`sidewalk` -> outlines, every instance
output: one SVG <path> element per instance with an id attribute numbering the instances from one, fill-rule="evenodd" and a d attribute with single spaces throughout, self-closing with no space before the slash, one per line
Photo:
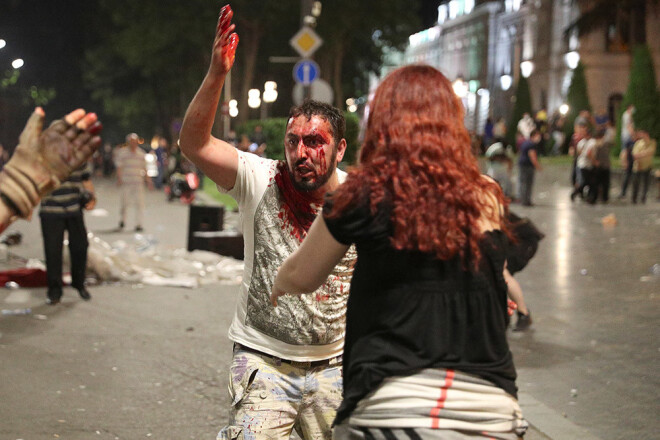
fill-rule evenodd
<path id="1" fill-rule="evenodd" d="M 225 422 L 229 403 L 226 388 L 231 345 L 226 336 L 235 303 L 237 286 L 210 285 L 192 289 L 107 284 L 90 288 L 93 300 L 83 303 L 73 289 L 65 289 L 63 305 L 52 307 L 44 305 L 45 289 L 0 289 L 0 309 L 32 307 L 31 316 L 0 316 L 0 393 L 0 438 L 32 440 L 51 439 L 210 439 Z M 657 416 L 659 374 L 657 370 L 658 280 L 648 277 L 649 267 L 660 260 L 660 206 L 650 193 L 650 203 L 642 206 L 616 202 L 606 205 L 570 204 L 564 169 L 546 169 L 535 183 L 534 208 L 512 207 L 518 213 L 529 217 L 547 234 L 536 257 L 518 277 L 535 321 L 530 332 L 508 334 L 518 373 L 519 400 L 524 414 L 531 425 L 526 440 L 619 439 L 626 438 L 653 439 L 660 428 Z M 147 193 L 147 217 L 152 221 L 144 227 L 161 245 L 185 249 L 189 207 L 176 203 L 166 203 L 164 193 Z M 133 239 L 131 217 L 124 232 L 117 232 L 118 193 L 112 183 L 96 179 L 100 209 L 107 211 L 107 216 L 86 216 L 87 229 L 108 242 Z M 19 221 L 9 229 L 23 233 L 23 242 L 10 251 L 27 258 L 43 258 L 38 216 L 30 222 Z M 599 220 L 613 212 L 620 223 L 612 230 L 604 229 Z"/>

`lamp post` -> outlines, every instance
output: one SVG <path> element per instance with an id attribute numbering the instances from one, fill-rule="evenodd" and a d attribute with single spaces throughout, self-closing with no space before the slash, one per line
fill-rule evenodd
<path id="1" fill-rule="evenodd" d="M 468 83 L 461 77 L 463 76 L 459 76 L 452 84 L 453 89 L 455 93 L 458 97 L 462 99 L 463 98 L 467 95 L 469 89 L 468 88 Z"/>
<path id="2" fill-rule="evenodd" d="M 264 91 L 262 97 L 264 102 L 261 108 L 261 119 L 263 120 L 268 117 L 268 106 L 277 99 L 278 95 L 277 88 L 277 83 L 274 81 L 266 81 L 264 85 Z"/>

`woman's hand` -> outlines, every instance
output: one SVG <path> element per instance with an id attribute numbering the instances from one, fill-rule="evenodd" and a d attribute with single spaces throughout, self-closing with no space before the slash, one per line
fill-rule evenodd
<path id="1" fill-rule="evenodd" d="M 270 295 L 271 303 L 273 307 L 277 307 L 278 305 L 278 299 L 279 297 L 287 294 L 287 293 L 278 287 L 275 283 L 272 288 L 272 291 Z"/>

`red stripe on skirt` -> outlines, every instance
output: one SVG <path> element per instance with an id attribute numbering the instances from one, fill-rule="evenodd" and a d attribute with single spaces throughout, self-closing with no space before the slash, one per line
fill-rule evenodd
<path id="1" fill-rule="evenodd" d="M 452 385 L 455 374 L 455 370 L 446 370 L 445 385 L 441 389 L 440 397 L 437 401 L 436 407 L 431 410 L 430 415 L 432 419 L 432 424 L 431 428 L 436 430 L 439 426 L 439 413 L 444 407 L 447 396 L 447 391 Z"/>

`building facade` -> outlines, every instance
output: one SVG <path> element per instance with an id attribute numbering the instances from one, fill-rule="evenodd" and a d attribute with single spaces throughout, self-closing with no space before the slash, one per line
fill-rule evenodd
<path id="1" fill-rule="evenodd" d="M 429 64 L 439 69 L 452 81 L 466 108 L 466 125 L 470 131 L 482 132 L 486 117 L 508 117 L 513 106 L 512 100 L 519 75 L 525 75 L 529 80 L 533 109 L 546 109 L 550 114 L 564 103 L 574 68 L 580 60 L 585 67 L 590 102 L 596 112 L 614 114 L 627 87 L 632 56 L 622 28 L 625 24 L 618 21 L 579 38 L 576 32 L 566 37 L 565 29 L 580 16 L 580 8 L 589 8 L 592 0 L 499 0 L 493 1 L 451 0 L 439 5 L 437 25 L 409 37 L 409 45 L 403 54 L 389 56 L 381 77 L 395 67 L 407 64 Z M 660 15 L 649 5 L 646 20 L 647 39 L 655 64 L 656 74 L 660 81 Z M 380 79 L 375 77 L 371 87 L 376 87 Z"/>

